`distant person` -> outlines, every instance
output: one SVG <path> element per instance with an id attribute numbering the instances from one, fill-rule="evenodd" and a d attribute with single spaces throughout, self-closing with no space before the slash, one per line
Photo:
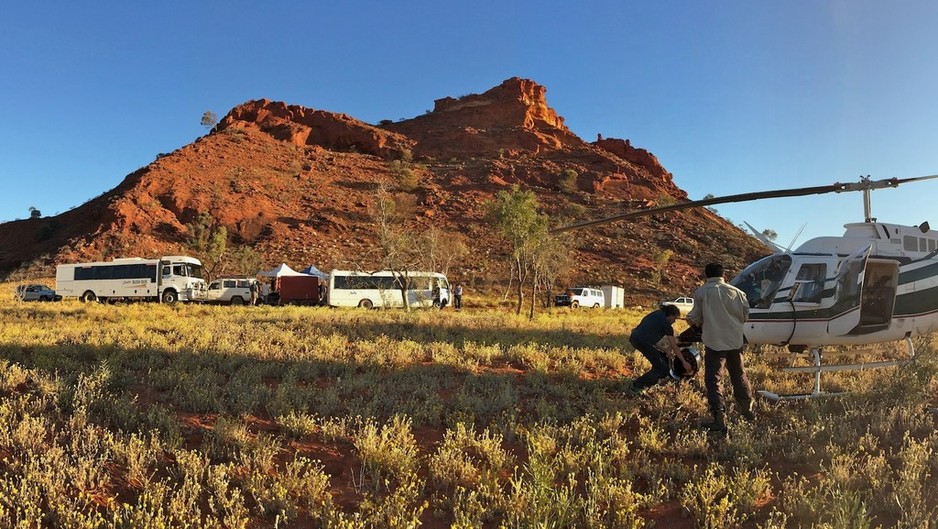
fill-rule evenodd
<path id="1" fill-rule="evenodd" d="M 456 284 L 453 290 L 454 308 L 457 311 L 461 309 L 462 303 L 463 288 L 461 284 Z"/>
<path id="2" fill-rule="evenodd" d="M 266 282 L 261 282 L 260 287 L 260 299 L 262 303 L 267 303 L 268 297 L 270 293 L 270 285 Z"/>
<path id="3" fill-rule="evenodd" d="M 651 364 L 651 368 L 645 373 L 633 381 L 629 389 L 632 394 L 640 394 L 646 389 L 657 384 L 663 379 L 669 377 L 670 371 L 670 359 L 677 358 L 684 366 L 686 371 L 690 371 L 691 367 L 680 352 L 677 340 L 674 335 L 673 324 L 680 315 L 679 307 L 672 305 L 666 305 L 645 316 L 638 325 L 632 330 L 629 340 L 630 344 L 644 356 Z M 655 345 L 666 336 L 669 347 L 667 351 L 663 351 Z"/>
<path id="4" fill-rule="evenodd" d="M 259 288 L 258 287 L 258 283 L 256 280 L 250 282 L 250 288 L 251 306 L 257 306 Z"/>
<path id="5" fill-rule="evenodd" d="M 748 420 L 754 420 L 752 388 L 746 376 L 742 353 L 744 345 L 743 325 L 748 319 L 750 306 L 745 293 L 736 287 L 725 282 L 723 277 L 724 271 L 722 264 L 710 263 L 705 266 L 706 283 L 695 291 L 694 306 L 687 317 L 689 323 L 702 328 L 702 341 L 705 347 L 705 384 L 708 403 L 713 420 L 702 425 L 713 432 L 725 433 L 727 429 L 725 419 L 725 405 L 722 388 L 722 380 L 724 365 L 728 370 L 733 388 L 733 393 L 741 415 Z"/>

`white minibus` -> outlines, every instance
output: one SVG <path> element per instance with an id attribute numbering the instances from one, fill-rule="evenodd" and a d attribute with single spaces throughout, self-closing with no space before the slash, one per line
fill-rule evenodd
<path id="1" fill-rule="evenodd" d="M 405 280 L 408 305 L 412 307 L 445 307 L 450 301 L 450 285 L 445 275 L 434 272 L 414 272 L 380 271 L 372 272 L 333 270 L 329 276 L 328 305 L 335 307 L 404 307 L 401 285 Z"/>
<path id="2" fill-rule="evenodd" d="M 76 297 L 87 302 L 98 300 L 141 299 L 157 300 L 167 303 L 198 300 L 204 297 L 205 285 L 201 271 L 202 266 L 200 260 L 186 256 L 167 256 L 157 259 L 121 258 L 106 262 L 96 262 L 58 265 L 56 273 L 56 291 L 64 297 Z"/>

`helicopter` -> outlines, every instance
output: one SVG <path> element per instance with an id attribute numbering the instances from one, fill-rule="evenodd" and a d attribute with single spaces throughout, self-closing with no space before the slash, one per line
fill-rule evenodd
<path id="1" fill-rule="evenodd" d="M 821 374 L 825 372 L 898 366 L 915 359 L 912 337 L 938 331 L 938 234 L 925 222 L 918 226 L 908 226 L 879 222 L 871 213 L 871 191 L 912 182 L 935 179 L 938 175 L 873 180 L 868 176 L 860 177 L 860 182 L 739 194 L 666 205 L 555 228 L 552 233 L 576 230 L 668 211 L 781 197 L 794 197 L 830 193 L 859 192 L 863 194 L 865 222 L 847 224 L 841 237 L 826 236 L 810 239 L 794 250 L 783 249 L 760 237 L 775 252 L 750 264 L 729 282 L 746 293 L 750 306 L 749 318 L 744 329 L 746 343 L 785 346 L 793 353 L 804 354 L 807 350 L 813 358 L 813 366 L 782 368 L 785 372 L 814 373 L 814 389 L 809 393 L 786 395 L 760 390 L 761 395 L 773 401 L 806 399 L 835 394 L 821 391 Z M 866 345 L 904 340 L 908 349 L 908 359 L 836 365 L 822 365 L 822 347 L 838 345 Z"/>

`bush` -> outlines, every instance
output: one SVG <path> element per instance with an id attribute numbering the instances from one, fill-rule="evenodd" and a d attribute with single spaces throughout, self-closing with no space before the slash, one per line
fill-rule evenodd
<path id="1" fill-rule="evenodd" d="M 577 185 L 578 173 L 572 169 L 566 169 L 561 174 L 558 181 L 559 188 L 564 191 L 570 193 L 576 192 L 578 189 Z"/>

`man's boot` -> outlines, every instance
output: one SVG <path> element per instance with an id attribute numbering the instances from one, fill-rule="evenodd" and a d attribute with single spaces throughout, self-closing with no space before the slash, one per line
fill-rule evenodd
<path id="1" fill-rule="evenodd" d="M 727 431 L 725 420 L 725 414 L 721 409 L 721 411 L 713 413 L 713 420 L 702 423 L 701 426 L 705 429 L 711 432 L 725 434 Z"/>
<path id="2" fill-rule="evenodd" d="M 745 402 L 738 402 L 740 414 L 746 421 L 751 422 L 755 420 L 755 415 L 753 409 L 753 402 L 754 401 L 750 400 Z"/>

